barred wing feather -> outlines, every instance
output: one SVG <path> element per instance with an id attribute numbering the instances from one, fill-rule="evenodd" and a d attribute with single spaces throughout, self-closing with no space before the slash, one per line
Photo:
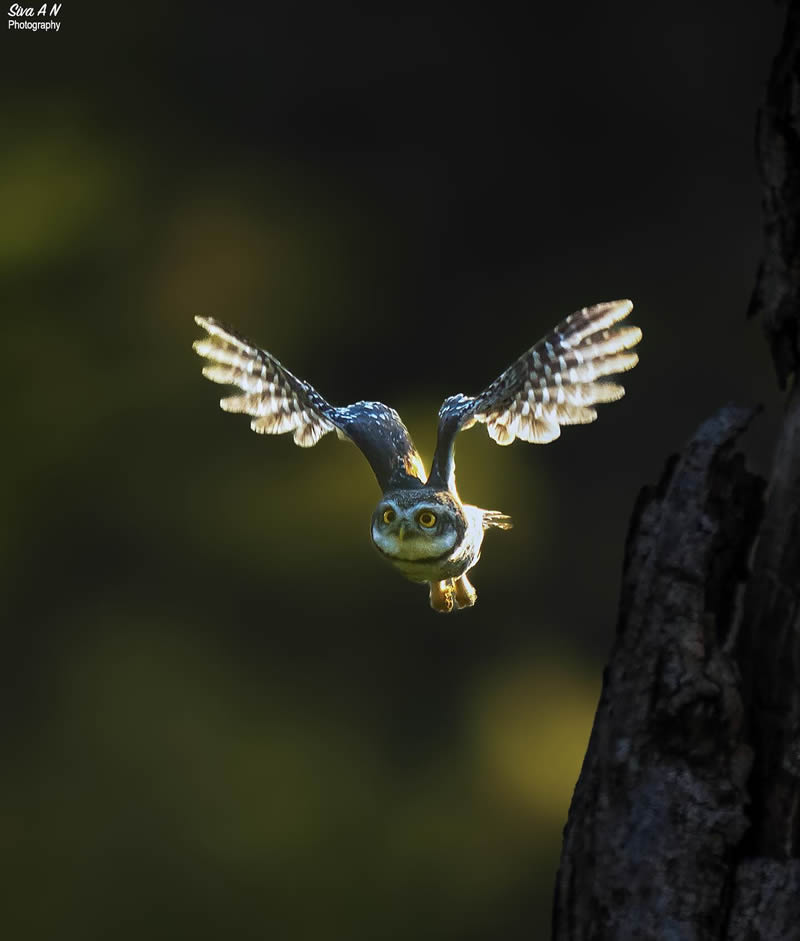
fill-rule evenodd
<path id="1" fill-rule="evenodd" d="M 477 397 L 458 395 L 445 400 L 440 411 L 439 434 L 432 472 L 445 481 L 452 481 L 454 472 L 453 453 L 455 434 L 477 422 L 484 423 L 490 436 L 500 445 L 510 445 L 516 438 L 535 443 L 547 443 L 557 438 L 563 425 L 588 423 L 597 419 L 596 405 L 617 400 L 624 395 L 624 387 L 606 378 L 631 369 L 638 363 L 638 355 L 632 351 L 643 335 L 638 327 L 620 325 L 633 308 L 631 300 L 620 300 L 587 307 L 572 314 L 514 362 Z"/>
<path id="2" fill-rule="evenodd" d="M 389 485 L 419 487 L 424 473 L 421 460 L 397 412 L 380 402 L 359 402 L 340 408 L 332 406 L 308 383 L 294 375 L 274 357 L 213 318 L 195 317 L 196 322 L 206 331 L 206 336 L 193 343 L 194 350 L 210 362 L 203 369 L 203 375 L 213 382 L 235 386 L 243 393 L 220 399 L 222 410 L 251 416 L 251 428 L 261 434 L 281 434 L 291 432 L 295 443 L 306 448 L 314 445 L 328 432 L 335 430 L 340 438 L 353 442 L 364 453 L 383 490 Z"/>
<path id="3" fill-rule="evenodd" d="M 301 447 L 311 447 L 324 435 L 336 428 L 333 407 L 308 384 L 297 378 L 268 353 L 252 345 L 242 337 L 212 318 L 195 317 L 196 322 L 207 332 L 207 337 L 194 342 L 193 349 L 211 362 L 203 368 L 203 375 L 211 381 L 238 387 L 245 394 L 226 397 L 219 402 L 224 411 L 252 415 L 251 428 L 258 433 L 279 434 L 293 432 L 293 441 Z"/>

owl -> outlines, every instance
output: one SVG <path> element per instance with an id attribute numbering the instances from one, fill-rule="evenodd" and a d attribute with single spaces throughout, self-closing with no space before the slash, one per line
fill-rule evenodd
<path id="1" fill-rule="evenodd" d="M 512 521 L 505 513 L 462 503 L 456 488 L 454 452 L 456 435 L 478 423 L 484 424 L 490 437 L 500 445 L 510 445 L 516 438 L 541 445 L 557 439 L 562 425 L 590 423 L 597 417 L 594 405 L 620 399 L 624 387 L 606 378 L 635 367 L 639 357 L 632 351 L 643 335 L 638 327 L 620 325 L 634 306 L 628 299 L 586 307 L 570 315 L 507 368 L 477 396 L 458 394 L 446 399 L 439 410 L 437 443 L 428 474 L 397 411 L 379 402 L 362 401 L 342 407 L 333 406 L 308 383 L 294 375 L 274 357 L 210 317 L 194 318 L 207 335 L 193 343 L 195 352 L 209 361 L 202 374 L 213 382 L 237 387 L 242 393 L 221 399 L 222 410 L 252 416 L 251 429 L 264 434 L 292 433 L 295 444 L 309 448 L 330 431 L 358 446 L 369 463 L 383 493 L 371 519 L 370 536 L 376 551 L 409 581 L 428 584 L 431 608 L 445 614 L 475 605 L 477 595 L 468 575 L 479 560 L 485 532 L 490 529 L 510 530 Z"/>

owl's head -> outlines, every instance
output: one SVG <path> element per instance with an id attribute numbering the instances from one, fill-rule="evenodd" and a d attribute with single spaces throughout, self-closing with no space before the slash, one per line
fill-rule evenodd
<path id="1" fill-rule="evenodd" d="M 421 488 L 414 490 L 398 490 L 385 493 L 373 513 L 371 531 L 372 540 L 378 550 L 390 560 L 407 561 L 429 561 L 446 557 L 463 541 L 467 523 L 461 504 L 447 491 Z"/>

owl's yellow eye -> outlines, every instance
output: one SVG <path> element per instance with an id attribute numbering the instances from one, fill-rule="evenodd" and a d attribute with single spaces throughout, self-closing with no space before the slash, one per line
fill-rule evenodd
<path id="1" fill-rule="evenodd" d="M 433 528 L 436 524 L 436 517 L 431 511 L 424 511 L 419 515 L 418 520 L 419 524 L 425 528 Z"/>
<path id="2" fill-rule="evenodd" d="M 383 520 L 385 524 L 389 524 L 394 521 L 396 515 L 394 510 L 390 509 L 386 509 L 383 514 Z"/>

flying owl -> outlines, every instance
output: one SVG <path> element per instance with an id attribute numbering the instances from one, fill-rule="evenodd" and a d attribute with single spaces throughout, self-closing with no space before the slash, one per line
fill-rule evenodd
<path id="1" fill-rule="evenodd" d="M 213 382 L 235 386 L 244 393 L 221 399 L 222 410 L 252 415 L 251 428 L 258 433 L 277 434 L 292 432 L 295 444 L 309 448 L 330 431 L 355 444 L 368 460 L 383 494 L 372 516 L 370 537 L 377 552 L 410 581 L 429 584 L 430 604 L 435 611 L 445 613 L 475 605 L 476 592 L 467 575 L 478 561 L 486 529 L 511 529 L 511 518 L 500 512 L 462 503 L 456 489 L 454 451 L 456 434 L 480 421 L 497 444 L 509 445 L 517 438 L 542 445 L 559 437 L 561 425 L 590 423 L 597 417 L 594 405 L 620 399 L 624 387 L 605 378 L 635 367 L 639 358 L 632 350 L 642 337 L 639 327 L 619 325 L 632 310 L 632 301 L 621 300 L 589 306 L 572 314 L 514 362 L 477 396 L 458 394 L 446 399 L 439 410 L 437 443 L 428 475 L 398 412 L 379 402 L 359 402 L 343 407 L 332 406 L 311 385 L 292 374 L 278 360 L 212 318 L 194 318 L 208 335 L 194 343 L 195 352 L 211 361 L 202 374 Z"/>

